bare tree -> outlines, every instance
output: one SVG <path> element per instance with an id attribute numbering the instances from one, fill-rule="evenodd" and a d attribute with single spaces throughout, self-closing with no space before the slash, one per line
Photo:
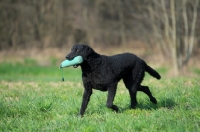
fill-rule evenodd
<path id="1" fill-rule="evenodd" d="M 197 17 L 199 2 L 199 0 L 191 0 L 193 1 L 187 0 L 169 0 L 171 1 L 163 0 L 153 0 L 153 3 L 148 6 L 149 14 L 154 34 L 161 46 L 161 48 L 164 53 L 172 58 L 174 67 L 174 71 L 175 75 L 179 74 L 180 69 L 187 63 L 192 53 L 194 45 L 196 26 Z M 192 6 L 192 9 L 187 9 Z"/>

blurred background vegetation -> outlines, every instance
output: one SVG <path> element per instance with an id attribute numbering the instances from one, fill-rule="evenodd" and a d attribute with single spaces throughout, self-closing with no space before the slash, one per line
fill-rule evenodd
<path id="1" fill-rule="evenodd" d="M 57 58 L 61 57 L 60 52 L 62 52 L 62 58 L 63 58 L 71 46 L 77 43 L 85 43 L 95 48 L 100 48 L 102 52 L 107 50 L 107 54 L 115 53 L 113 50 L 117 53 L 127 51 L 136 52 L 139 56 L 148 60 L 148 56 L 155 55 L 150 58 L 156 58 L 148 61 L 155 64 L 162 62 L 162 66 L 168 65 L 175 76 L 179 74 L 185 69 L 191 66 L 199 71 L 198 69 L 200 65 L 198 61 L 200 50 L 199 36 L 200 34 L 200 4 L 199 0 L 115 0 L 37 0 L 0 0 L 0 46 L 1 58 L 5 58 L 10 55 L 17 58 L 17 54 L 23 54 L 25 60 L 29 57 L 33 58 L 38 56 L 43 57 L 40 52 L 48 54 L 50 58 L 49 64 L 56 63 Z M 48 52 L 49 48 L 58 50 Z M 33 49 L 38 49 L 33 53 L 32 54 Z"/>

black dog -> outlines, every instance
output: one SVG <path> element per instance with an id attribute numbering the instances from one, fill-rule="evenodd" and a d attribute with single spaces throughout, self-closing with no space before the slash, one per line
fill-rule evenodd
<path id="1" fill-rule="evenodd" d="M 82 79 L 84 87 L 84 92 L 83 96 L 82 103 L 79 114 L 83 115 L 86 109 L 92 93 L 92 89 L 96 89 L 102 91 L 108 91 L 108 95 L 107 102 L 106 106 L 116 111 L 118 111 L 118 107 L 117 106 L 113 104 L 114 99 L 118 82 L 122 79 L 126 87 L 129 91 L 130 96 L 131 100 L 131 108 L 135 108 L 137 103 L 136 96 L 137 91 L 141 91 L 145 93 L 149 96 L 151 102 L 155 103 L 156 105 L 157 101 L 156 98 L 153 97 L 150 91 L 148 86 L 141 86 L 141 83 L 144 77 L 145 73 L 145 71 L 147 72 L 152 76 L 158 79 L 162 78 L 161 77 L 156 71 L 149 66 L 141 59 L 136 56 L 136 55 L 129 53 L 118 54 L 113 56 L 109 56 L 101 55 L 95 52 L 92 48 L 87 45 L 79 44 L 72 46 L 71 52 L 65 57 L 69 60 L 73 60 L 72 59 L 77 56 L 82 56 L 83 58 L 83 63 L 80 64 L 82 72 Z M 78 65 L 73 66 L 77 67 Z"/>

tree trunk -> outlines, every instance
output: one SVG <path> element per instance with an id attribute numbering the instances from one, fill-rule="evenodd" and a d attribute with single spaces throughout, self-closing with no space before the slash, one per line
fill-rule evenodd
<path id="1" fill-rule="evenodd" d="M 172 51 L 173 66 L 174 68 L 174 74 L 176 77 L 179 73 L 178 60 L 177 56 L 178 58 L 177 53 L 177 46 L 178 48 L 177 43 L 177 36 L 176 32 L 177 34 L 176 30 L 177 32 L 176 20 L 176 16 L 175 11 L 176 13 L 175 8 L 175 2 L 174 0 L 170 0 L 170 9 L 171 13 L 172 27 L 172 35 L 171 33 L 172 37 L 171 35 L 172 41 L 172 45 L 171 43 Z"/>
<path id="2" fill-rule="evenodd" d="M 93 45 L 94 43 L 94 38 L 92 30 L 95 30 L 90 28 L 92 28 L 90 24 L 91 24 L 89 17 L 88 10 L 88 5 L 86 0 L 85 5 L 85 6 L 83 10 L 83 17 L 86 28 L 86 30 L 87 40 L 89 45 Z"/>
<path id="3" fill-rule="evenodd" d="M 119 20 L 120 28 L 119 26 L 120 30 L 121 43 L 124 47 L 126 43 L 125 30 L 124 19 L 123 8 L 121 7 L 122 3 L 121 0 L 119 0 L 118 4 L 119 8 L 118 14 L 119 16 Z"/>

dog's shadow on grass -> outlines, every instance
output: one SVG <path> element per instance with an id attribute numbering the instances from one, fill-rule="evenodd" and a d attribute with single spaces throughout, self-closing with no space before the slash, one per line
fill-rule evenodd
<path id="1" fill-rule="evenodd" d="M 154 104 L 149 101 L 142 102 L 138 102 L 137 107 L 136 105 L 136 109 L 147 110 L 156 110 L 162 108 L 168 109 L 169 110 L 173 110 L 176 105 L 177 107 L 177 105 L 173 99 L 167 98 L 166 99 L 158 100 L 157 104 Z M 130 110 L 130 107 L 125 107 L 127 108 L 120 108 L 119 114 L 120 113 L 122 113 L 126 111 L 126 110 Z"/>
<path id="2" fill-rule="evenodd" d="M 161 108 L 165 108 L 171 110 L 173 110 L 175 106 L 179 105 L 173 100 L 175 99 L 167 98 L 165 99 L 160 100 L 160 102 L 158 102 L 157 107 L 156 109 Z"/>

